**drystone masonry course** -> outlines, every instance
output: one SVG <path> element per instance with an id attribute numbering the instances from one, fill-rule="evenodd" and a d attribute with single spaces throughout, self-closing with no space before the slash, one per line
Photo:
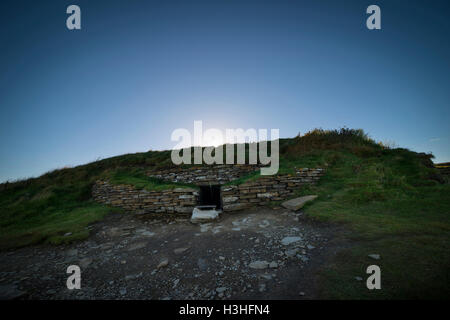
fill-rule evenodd
<path id="1" fill-rule="evenodd" d="M 223 165 L 201 166 L 186 168 L 176 167 L 158 171 L 149 172 L 148 176 L 176 183 L 185 183 L 199 185 L 222 185 L 237 179 L 250 173 L 259 170 L 259 166 L 253 165 L 241 165 Z"/>
<path id="2" fill-rule="evenodd" d="M 199 191 L 192 188 L 177 188 L 159 191 L 140 190 L 128 185 L 116 185 L 106 181 L 97 181 L 93 187 L 93 197 L 97 202 L 121 208 L 137 213 L 171 213 L 190 214 L 198 203 L 199 197 Z M 271 201 L 285 200 L 292 196 L 295 191 L 299 190 L 302 186 L 316 183 L 324 173 L 323 169 L 319 168 L 314 169 L 305 168 L 296 170 L 295 174 L 289 174 L 269 176 L 262 176 L 256 179 L 250 180 L 239 185 L 221 185 L 222 206 L 224 211 L 236 211 L 258 205 L 264 205 Z M 182 176 L 186 177 L 205 172 L 198 172 L 196 168 L 189 168 L 175 172 L 177 177 Z M 174 182 L 172 174 L 165 179 L 161 172 L 159 178 Z M 219 181 L 211 180 L 211 184 L 218 185 Z M 200 179 L 199 185 L 202 185 L 204 180 Z"/>
<path id="3" fill-rule="evenodd" d="M 324 173 L 322 168 L 312 169 L 305 168 L 296 170 L 296 173 L 292 175 L 263 176 L 257 179 L 246 182 L 237 186 L 223 186 L 221 192 L 224 211 L 232 211 L 244 209 L 256 205 L 264 205 L 271 201 L 286 200 L 304 185 L 316 183 Z"/>
<path id="4" fill-rule="evenodd" d="M 129 185 L 118 185 L 112 184 L 107 181 L 98 181 L 94 184 L 92 192 L 94 200 L 98 202 L 120 208 L 137 213 L 191 213 L 198 200 L 198 191 L 191 188 L 177 188 L 159 191 L 150 191 L 143 189 L 139 190 Z"/>

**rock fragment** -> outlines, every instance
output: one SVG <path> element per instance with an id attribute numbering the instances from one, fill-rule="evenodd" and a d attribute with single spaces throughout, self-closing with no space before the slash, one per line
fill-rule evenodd
<path id="1" fill-rule="evenodd" d="M 161 260 L 157 267 L 157 269 L 163 268 L 167 266 L 168 266 L 169 262 L 168 258 L 165 258 Z"/>
<path id="2" fill-rule="evenodd" d="M 248 266 L 253 269 L 265 269 L 269 266 L 269 262 L 265 261 L 258 260 L 256 261 L 251 262 Z"/>

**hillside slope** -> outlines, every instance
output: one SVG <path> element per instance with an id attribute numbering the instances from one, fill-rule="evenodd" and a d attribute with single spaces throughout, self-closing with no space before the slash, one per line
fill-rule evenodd
<path id="1" fill-rule="evenodd" d="M 318 129 L 296 138 L 280 140 L 280 173 L 290 173 L 297 167 L 324 167 L 327 172 L 318 185 L 300 190 L 298 194 L 318 194 L 320 198 L 305 207 L 305 214 L 314 220 L 343 224 L 348 231 L 341 236 L 355 244 L 340 253 L 334 264 L 321 273 L 323 298 L 440 298 L 449 296 L 450 250 L 448 246 L 450 238 L 450 186 L 431 162 L 432 155 L 413 152 L 402 148 L 390 149 L 372 140 L 361 130 L 344 129 L 327 131 Z M 144 176 L 144 170 L 171 166 L 170 151 L 150 151 L 105 159 L 78 167 L 55 170 L 37 178 L 0 185 L 0 241 L 2 250 L 41 242 L 60 243 L 88 237 L 89 224 L 102 218 L 114 209 L 94 203 L 91 199 L 91 186 L 97 179 L 107 178 L 116 183 L 131 184 L 140 188 L 165 188 L 173 185 Z M 367 254 L 380 253 L 383 259 L 376 262 L 383 270 L 383 291 L 368 291 L 363 283 L 354 280 L 355 276 L 364 275 L 368 262 Z"/>

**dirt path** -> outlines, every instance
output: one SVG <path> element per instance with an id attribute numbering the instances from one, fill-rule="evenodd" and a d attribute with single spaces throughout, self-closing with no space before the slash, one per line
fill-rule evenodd
<path id="1" fill-rule="evenodd" d="M 302 218 L 302 214 L 280 209 L 259 208 L 234 214 L 223 214 L 218 222 L 193 226 L 188 220 L 179 219 L 168 224 L 162 221 L 139 219 L 130 215 L 113 215 L 92 227 L 92 236 L 87 240 L 67 246 L 38 246 L 0 253 L 0 289 L 3 296 L 18 297 L 25 299 L 312 299 L 317 297 L 318 286 L 316 272 L 329 261 L 342 245 L 336 239 L 336 227 L 314 224 Z M 67 290 L 66 285 L 67 276 L 66 270 L 69 265 L 79 265 L 81 269 L 81 290 Z"/>

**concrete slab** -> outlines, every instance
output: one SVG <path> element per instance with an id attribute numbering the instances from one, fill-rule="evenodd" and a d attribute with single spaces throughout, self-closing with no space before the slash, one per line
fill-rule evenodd
<path id="1" fill-rule="evenodd" d="M 220 214 L 221 210 L 217 210 L 216 211 L 215 206 L 198 206 L 193 209 L 193 212 L 191 218 L 191 222 L 194 223 L 198 223 L 216 220 Z"/>

